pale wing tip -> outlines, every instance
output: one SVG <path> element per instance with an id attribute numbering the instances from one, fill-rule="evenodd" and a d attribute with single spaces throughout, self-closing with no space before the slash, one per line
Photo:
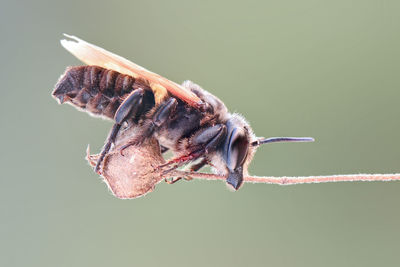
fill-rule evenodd
<path id="1" fill-rule="evenodd" d="M 78 43 L 73 41 L 63 39 L 63 40 L 60 41 L 61 45 L 68 51 L 73 54 L 74 54 L 75 48 L 77 47 Z"/>
<path id="2" fill-rule="evenodd" d="M 81 39 L 75 36 L 64 33 L 63 34 L 64 36 L 70 39 L 72 39 L 78 42 L 83 41 Z"/>
<path id="3" fill-rule="evenodd" d="M 66 34 L 67 33 L 63 33 L 63 35 L 72 40 L 64 39 L 60 40 L 61 45 L 66 49 L 70 51 L 72 51 L 68 48 L 74 47 L 78 45 L 82 46 L 83 45 L 87 44 L 86 42 L 79 38 L 75 36 Z"/>
<path id="4" fill-rule="evenodd" d="M 75 36 L 66 34 L 62 34 L 66 37 L 70 39 L 71 40 L 65 39 L 60 40 L 61 45 L 68 51 L 76 57 L 82 61 L 88 64 L 87 53 L 87 49 L 85 49 L 87 44 L 86 42 L 82 40 Z"/>
<path id="5" fill-rule="evenodd" d="M 66 49 L 69 51 L 70 51 L 71 47 L 74 46 L 80 42 L 82 41 L 78 38 L 74 36 L 70 35 L 64 33 L 63 35 L 68 38 L 73 40 L 69 40 L 65 39 L 60 40 L 61 45 Z"/>

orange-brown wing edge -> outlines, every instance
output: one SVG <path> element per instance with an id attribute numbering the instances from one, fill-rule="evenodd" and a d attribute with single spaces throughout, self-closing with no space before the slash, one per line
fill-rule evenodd
<path id="1" fill-rule="evenodd" d="M 149 83 L 155 95 L 156 102 L 161 102 L 168 92 L 178 98 L 190 105 L 196 108 L 203 109 L 204 105 L 200 98 L 190 91 L 180 85 L 165 78 L 142 67 L 122 57 L 112 53 L 102 48 L 89 43 L 74 36 L 63 34 L 67 37 L 71 39 L 71 40 L 62 39 L 61 42 L 62 46 L 81 61 L 89 65 L 96 65 L 104 68 L 111 69 L 124 74 L 132 76 L 136 78 L 140 77 L 146 79 Z"/>

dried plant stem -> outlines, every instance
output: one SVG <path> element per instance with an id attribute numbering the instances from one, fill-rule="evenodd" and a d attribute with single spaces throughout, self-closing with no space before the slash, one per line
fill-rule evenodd
<path id="1" fill-rule="evenodd" d="M 295 177 L 261 177 L 253 176 L 245 177 L 244 181 L 248 183 L 263 183 L 270 184 L 287 185 L 298 184 L 319 183 L 336 182 L 359 181 L 395 181 L 400 180 L 400 173 L 395 174 L 363 174 L 343 175 L 321 176 Z M 176 170 L 173 175 L 188 177 L 197 179 L 214 180 L 225 180 L 226 177 L 218 175 L 206 173 L 199 173 L 182 171 Z"/>

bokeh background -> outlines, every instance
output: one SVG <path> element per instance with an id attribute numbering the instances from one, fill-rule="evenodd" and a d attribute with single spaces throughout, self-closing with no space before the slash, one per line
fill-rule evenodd
<path id="1" fill-rule="evenodd" d="M 94 151 L 100 150 L 112 122 L 95 119 L 67 105 L 59 106 L 49 94 L 66 66 L 81 64 L 59 45 L 63 32 L 75 35 L 130 59 L 177 82 L 191 79 L 221 98 L 231 110 L 243 113 L 259 136 L 314 136 L 317 141 L 311 144 L 273 144 L 260 148 L 251 167 L 251 173 L 259 175 L 291 176 L 363 173 L 392 173 L 400 171 L 400 144 L 399 140 L 400 2 L 395 0 L 277 1 L 1 1 L 0 15 L 1 61 L 1 101 L 0 258 L 0 266 L 302 266 L 399 266 L 400 232 L 400 182 L 372 183 L 365 182 L 285 186 L 247 184 L 236 193 L 229 192 L 222 182 L 208 181 L 180 182 L 172 186 L 161 182 L 153 193 L 137 200 L 121 200 L 114 198 L 83 158 L 88 143 Z"/>

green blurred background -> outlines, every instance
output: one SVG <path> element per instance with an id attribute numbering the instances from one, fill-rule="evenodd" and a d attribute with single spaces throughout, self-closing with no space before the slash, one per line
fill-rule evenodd
<path id="1" fill-rule="evenodd" d="M 153 193 L 137 200 L 121 200 L 114 198 L 84 159 L 87 143 L 97 152 L 101 147 L 112 123 L 93 118 L 67 105 L 59 106 L 49 94 L 66 66 L 81 64 L 59 45 L 63 32 L 75 35 L 130 59 L 177 82 L 191 79 L 221 98 L 231 110 L 243 113 L 259 136 L 314 136 L 317 141 L 311 144 L 273 144 L 260 148 L 251 167 L 252 174 L 283 176 L 400 172 L 400 144 L 399 139 L 400 1 L 339 0 L 273 1 L 1 1 L 0 15 L 1 51 L 1 108 L 0 261 L 0 266 L 399 266 L 400 232 L 400 182 L 372 183 L 365 182 L 285 186 L 247 184 L 236 193 L 229 192 L 222 182 L 180 182 L 172 186 L 161 182 Z"/>

